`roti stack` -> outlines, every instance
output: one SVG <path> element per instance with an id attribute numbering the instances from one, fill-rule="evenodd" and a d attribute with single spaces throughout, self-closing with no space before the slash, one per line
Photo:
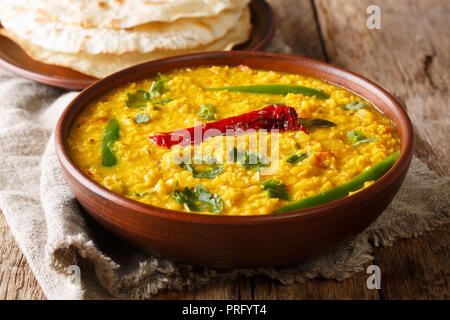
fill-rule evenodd
<path id="1" fill-rule="evenodd" d="M 165 57 L 195 52 L 218 50 L 231 50 L 233 46 L 247 41 L 251 30 L 249 0 L 103 0 L 0 0 L 0 20 L 1 26 L 0 33 L 19 44 L 33 59 L 46 63 L 67 67 L 94 77 L 101 78 L 119 70 L 139 63 Z"/>

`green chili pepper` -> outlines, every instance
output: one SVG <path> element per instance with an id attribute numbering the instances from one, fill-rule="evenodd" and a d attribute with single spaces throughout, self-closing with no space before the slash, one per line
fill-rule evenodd
<path id="1" fill-rule="evenodd" d="M 399 157 L 400 153 L 398 151 L 393 153 L 369 169 L 348 182 L 339 186 L 307 198 L 298 200 L 292 203 L 278 209 L 273 213 L 280 213 L 309 208 L 340 199 L 347 196 L 351 192 L 357 191 L 363 187 L 365 182 L 370 181 L 375 181 L 381 177 L 392 167 Z"/>
<path id="2" fill-rule="evenodd" d="M 115 141 L 119 140 L 119 132 L 120 126 L 118 121 L 114 118 L 109 120 L 106 126 L 102 142 L 102 162 L 103 166 L 109 167 L 114 165 L 117 163 L 117 159 L 112 150 L 113 145 Z"/>
<path id="3" fill-rule="evenodd" d="M 312 88 L 296 85 L 274 84 L 259 84 L 255 85 L 233 86 L 227 87 L 223 87 L 207 88 L 207 90 L 216 91 L 224 91 L 253 93 L 274 94 L 287 95 L 288 93 L 301 94 L 305 96 L 315 96 L 319 98 L 327 99 L 329 96 L 323 92 Z"/>

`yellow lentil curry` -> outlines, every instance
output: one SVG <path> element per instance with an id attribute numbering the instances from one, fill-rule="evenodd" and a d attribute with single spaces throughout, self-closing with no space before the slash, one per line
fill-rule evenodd
<path id="1" fill-rule="evenodd" d="M 307 198 L 348 182 L 401 148 L 396 132 L 390 120 L 368 102 L 344 89 L 314 78 L 299 75 L 252 69 L 243 65 L 234 67 L 218 66 L 180 69 L 119 87 L 87 106 L 77 119 L 71 130 L 68 141 L 70 155 L 76 165 L 98 183 L 117 193 L 141 202 L 168 209 L 226 215 L 262 215 L 269 214 L 295 200 Z M 271 132 L 263 137 L 259 132 L 247 133 L 242 155 L 256 154 L 256 165 L 246 165 L 245 161 L 225 161 L 230 149 L 225 136 L 216 136 L 200 143 L 204 154 L 214 154 L 213 158 L 223 164 L 202 163 L 195 166 L 174 161 L 181 150 L 197 153 L 196 145 L 166 147 L 149 140 L 150 136 L 211 122 L 261 109 L 272 104 L 293 107 L 300 118 L 316 118 L 331 121 L 335 126 L 320 126 L 299 130 L 280 131 L 276 147 Z M 237 92 L 229 90 L 209 90 L 213 88 L 250 85 L 256 84 L 300 85 L 323 92 L 327 97 L 297 93 L 277 94 L 271 93 Z M 269 156 L 277 154 L 276 160 L 264 160 L 248 140 L 253 135 L 271 147 Z M 107 142 L 107 126 L 111 124 L 111 118 L 116 131 Z M 277 169 L 263 173 L 266 167 Z M 363 188 L 374 182 L 366 181 Z"/>

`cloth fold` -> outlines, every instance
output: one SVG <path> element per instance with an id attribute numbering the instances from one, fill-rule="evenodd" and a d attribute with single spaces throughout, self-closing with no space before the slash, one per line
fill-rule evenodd
<path id="1" fill-rule="evenodd" d="M 76 96 L 76 92 L 67 92 L 19 78 L 8 73 L 0 71 L 0 165 L 0 207 L 15 238 L 48 299 L 71 299 L 148 298 L 164 289 L 177 289 L 198 287 L 210 282 L 235 278 L 241 276 L 263 275 L 286 284 L 305 281 L 317 277 L 341 280 L 363 270 L 363 266 L 373 258 L 374 246 L 390 246 L 397 239 L 417 236 L 450 221 L 450 178 L 438 176 L 428 169 L 425 164 L 415 157 L 401 190 L 386 211 L 371 226 L 354 238 L 331 250 L 305 262 L 282 267 L 221 271 L 179 264 L 157 258 L 128 245 L 115 238 L 98 226 L 84 211 L 74 197 L 65 181 L 56 158 L 52 133 L 59 115 L 68 103 Z M 272 50 L 285 52 L 290 49 L 281 43 L 274 43 Z M 80 279 L 74 271 L 79 270 Z"/>

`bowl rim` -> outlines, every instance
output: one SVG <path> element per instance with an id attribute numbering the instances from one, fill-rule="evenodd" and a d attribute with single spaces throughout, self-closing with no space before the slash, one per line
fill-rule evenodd
<path id="1" fill-rule="evenodd" d="M 111 201 L 120 207 L 127 207 L 128 209 L 163 219 L 194 223 L 228 225 L 248 225 L 274 223 L 282 223 L 301 218 L 319 218 L 333 213 L 334 209 L 363 201 L 369 198 L 374 194 L 382 192 L 386 186 L 393 184 L 408 168 L 412 158 L 414 137 L 412 124 L 403 107 L 385 89 L 371 81 L 357 74 L 340 67 L 335 66 L 325 62 L 299 56 L 278 53 L 240 50 L 241 51 L 217 51 L 196 53 L 160 59 L 136 65 L 117 72 L 97 81 L 82 91 L 68 104 L 59 117 L 55 132 L 55 146 L 57 157 L 62 168 L 78 182 L 91 192 L 100 197 L 105 201 Z M 64 139 L 64 129 L 67 125 L 67 118 L 71 111 L 82 104 L 77 116 L 85 106 L 96 98 L 83 102 L 83 97 L 89 93 L 99 90 L 107 83 L 118 81 L 115 87 L 121 84 L 143 78 L 142 76 L 132 80 L 120 81 L 120 77 L 151 67 L 165 66 L 179 62 L 185 63 L 185 67 L 189 67 L 189 61 L 194 61 L 198 59 L 213 58 L 223 59 L 235 57 L 252 58 L 262 58 L 307 65 L 311 68 L 326 71 L 332 71 L 340 78 L 346 77 L 356 81 L 361 82 L 373 92 L 384 97 L 395 111 L 399 121 L 403 126 L 396 127 L 398 132 L 405 131 L 404 140 L 401 144 L 400 156 L 392 168 L 373 184 L 358 192 L 340 199 L 314 207 L 282 213 L 263 215 L 234 216 L 211 214 L 191 213 L 163 208 L 139 202 L 114 192 L 101 185 L 92 179 L 71 161 Z M 352 92 L 352 89 L 335 83 L 326 79 L 320 79 Z M 158 71 L 154 71 L 145 76 L 150 76 Z M 107 92 L 114 89 L 110 88 Z"/>

